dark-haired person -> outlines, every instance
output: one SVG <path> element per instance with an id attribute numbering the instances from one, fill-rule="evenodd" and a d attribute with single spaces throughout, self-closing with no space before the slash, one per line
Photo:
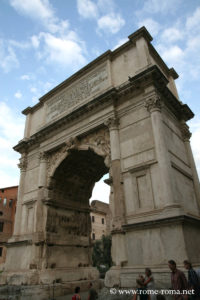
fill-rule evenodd
<path id="1" fill-rule="evenodd" d="M 81 300 L 80 293 L 80 287 L 76 287 L 74 291 L 76 293 L 72 296 L 72 300 Z"/>
<path id="2" fill-rule="evenodd" d="M 186 270 L 188 270 L 188 287 L 190 290 L 194 290 L 194 295 L 191 295 L 191 299 L 195 300 L 200 299 L 200 284 L 198 276 L 196 272 L 192 267 L 192 265 L 189 261 L 185 260 L 183 263 Z"/>
<path id="3" fill-rule="evenodd" d="M 94 300 L 98 299 L 98 295 L 96 291 L 93 287 L 93 285 L 90 281 L 89 286 L 89 291 L 88 300 Z"/>
<path id="4" fill-rule="evenodd" d="M 187 280 L 183 272 L 177 269 L 176 264 L 177 263 L 173 260 L 169 260 L 168 263 L 168 265 L 171 271 L 171 282 L 172 288 L 173 290 L 177 290 L 181 293 L 186 290 L 188 289 L 188 285 Z M 184 295 L 180 294 L 181 295 L 177 294 L 173 297 L 177 300 L 188 299 L 188 297 L 185 293 Z"/>
<path id="5" fill-rule="evenodd" d="M 145 289 L 143 282 L 144 284 L 144 278 L 143 276 L 139 276 L 138 280 L 137 278 L 136 280 L 137 286 L 137 290 L 136 295 L 135 293 L 132 300 L 137 300 L 138 298 L 137 296 L 139 295 L 139 299 L 142 300 L 148 300 L 148 294 L 146 292 L 146 287 Z"/>
<path id="6" fill-rule="evenodd" d="M 151 270 L 150 268 L 146 268 L 145 271 L 144 285 L 147 289 L 148 290 L 155 290 L 154 277 L 153 278 Z M 156 298 L 156 294 L 155 296 L 152 292 L 152 294 L 149 294 L 148 297 L 149 300 L 152 299 L 150 300 L 155 300 Z"/>

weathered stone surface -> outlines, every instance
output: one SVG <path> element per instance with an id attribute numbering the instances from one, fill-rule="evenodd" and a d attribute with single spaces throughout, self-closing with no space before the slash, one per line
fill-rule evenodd
<path id="1" fill-rule="evenodd" d="M 115 266 L 107 273 L 105 281 L 107 287 L 132 285 L 138 273 L 146 267 L 150 267 L 156 275 L 162 272 L 160 286 L 165 284 L 170 275 L 166 268 L 168 259 L 175 259 L 180 267 L 184 259 L 189 259 L 195 265 L 200 265 L 200 240 L 196 238 L 200 230 L 200 198 L 199 183 L 189 142 L 190 133 L 185 122 L 194 116 L 188 106 L 179 101 L 174 81 L 177 77 L 176 73 L 167 67 L 151 45 L 151 37 L 144 27 L 129 37 L 129 42 L 119 49 L 107 52 L 41 98 L 37 105 L 24 111 L 27 117 L 24 139 L 14 148 L 22 154 L 20 162 L 21 174 L 14 235 L 9 241 L 5 271 L 2 275 L 2 282 L 16 284 L 50 285 L 56 280 L 60 282 L 60 292 L 65 285 L 71 286 L 98 279 L 98 271 L 92 267 L 90 235 L 91 231 L 89 201 L 94 185 L 103 175 L 109 172 L 111 223 L 113 244 L 112 249 L 112 257 Z"/>

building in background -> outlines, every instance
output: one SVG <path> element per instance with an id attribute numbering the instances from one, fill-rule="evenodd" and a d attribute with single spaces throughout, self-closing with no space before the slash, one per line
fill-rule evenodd
<path id="1" fill-rule="evenodd" d="M 93 200 L 91 203 L 91 214 L 90 212 L 92 228 L 91 235 L 91 239 L 93 240 L 97 240 L 101 239 L 102 235 L 106 235 L 110 234 L 110 214 L 109 205 L 106 203 L 102 202 L 98 200 Z"/>
<path id="2" fill-rule="evenodd" d="M 6 254 L 6 249 L 5 244 L 12 235 L 13 232 L 15 215 L 17 198 L 18 188 L 18 186 L 14 186 L 10 187 L 0 188 L 0 264 L 4 263 L 5 262 Z"/>

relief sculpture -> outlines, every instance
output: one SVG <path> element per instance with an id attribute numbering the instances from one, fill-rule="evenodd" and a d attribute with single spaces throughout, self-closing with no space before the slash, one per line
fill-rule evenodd
<path id="1" fill-rule="evenodd" d="M 84 102 L 92 96 L 96 95 L 99 92 L 104 90 L 108 85 L 108 76 L 107 69 L 106 65 L 104 65 L 81 81 L 80 81 L 57 96 L 48 101 L 47 106 L 47 117 L 46 121 L 49 122 L 57 117 L 66 111 L 70 112 L 80 103 Z"/>
<path id="2" fill-rule="evenodd" d="M 56 233 L 60 233 L 64 230 L 66 234 L 80 236 L 87 236 L 90 232 L 90 217 L 88 213 L 75 211 L 73 214 L 67 215 L 60 215 L 59 213 L 53 212 L 49 212 L 46 225 L 46 230 L 47 232 Z"/>
<path id="3" fill-rule="evenodd" d="M 70 139 L 65 142 L 65 144 L 58 149 L 54 151 L 47 154 L 47 182 L 49 182 L 50 178 L 53 174 L 55 170 L 61 162 L 65 159 L 68 154 L 69 149 L 86 150 L 91 149 L 97 154 L 103 157 L 104 157 L 106 166 L 109 166 L 110 162 L 110 140 L 109 131 L 106 129 L 101 129 L 91 134 L 90 134 L 83 138 L 79 139 L 75 137 L 71 137 Z"/>

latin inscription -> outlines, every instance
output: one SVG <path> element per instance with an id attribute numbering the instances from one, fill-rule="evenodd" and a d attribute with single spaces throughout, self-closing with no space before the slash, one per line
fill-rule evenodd
<path id="1" fill-rule="evenodd" d="M 105 89 L 108 85 L 108 77 L 107 70 L 106 66 L 103 66 L 76 84 L 72 87 L 68 88 L 59 95 L 54 97 L 47 102 L 47 116 L 46 121 L 48 122 L 56 118 L 60 115 L 65 112 L 71 112 L 74 108 L 78 106 L 82 103 L 84 103 L 92 96 L 94 96 Z"/>

